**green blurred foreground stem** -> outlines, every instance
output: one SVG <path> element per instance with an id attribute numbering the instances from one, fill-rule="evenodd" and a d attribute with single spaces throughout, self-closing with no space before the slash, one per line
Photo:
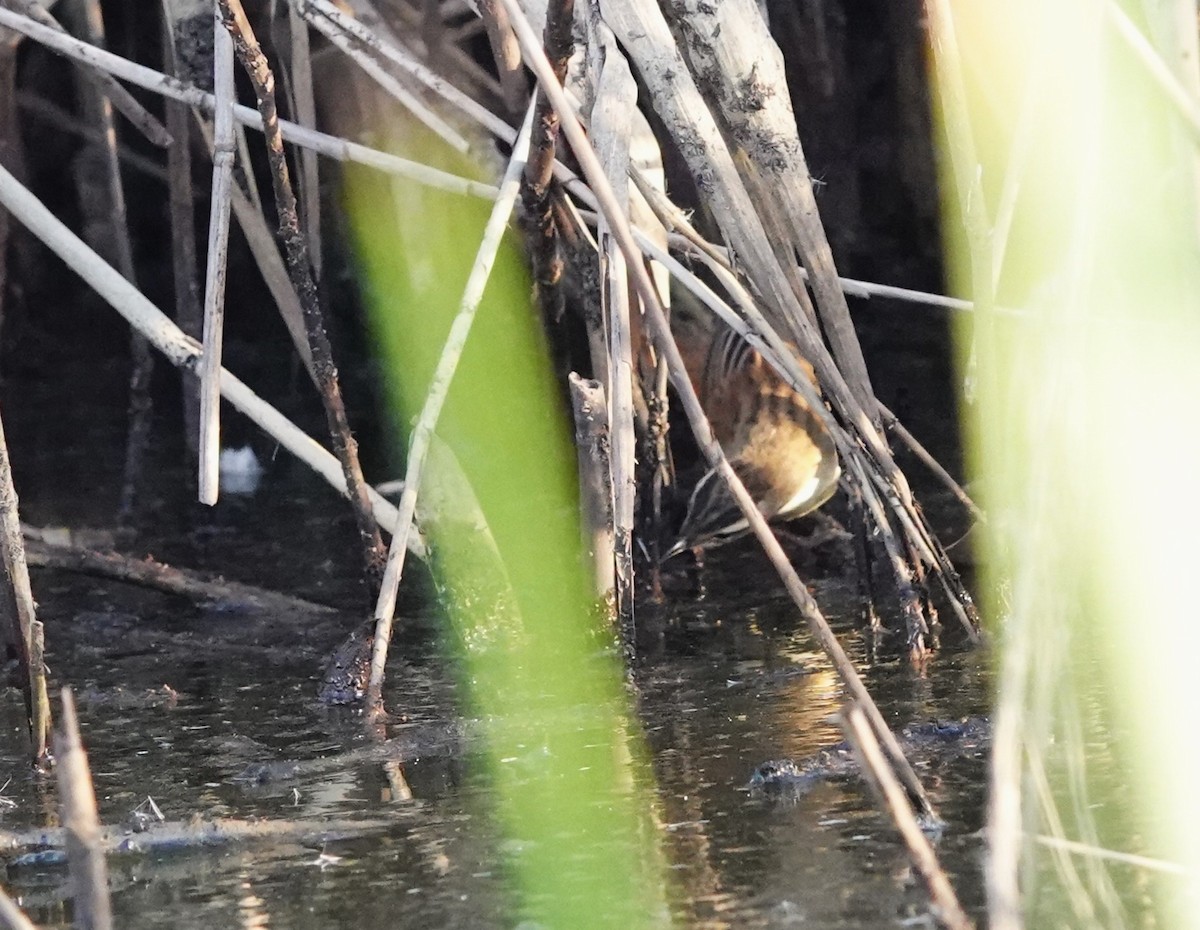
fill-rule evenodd
<path id="1" fill-rule="evenodd" d="M 574 453 L 530 297 L 530 284 L 515 247 L 507 242 L 499 255 L 439 421 L 437 435 L 457 456 L 483 511 L 494 547 L 478 526 L 446 517 L 423 526 L 433 544 L 435 576 L 446 611 L 465 709 L 483 723 L 484 747 L 476 761 L 503 836 L 496 852 L 513 889 L 513 918 L 546 927 L 661 926 L 668 923 L 665 874 L 653 804 L 653 778 L 612 633 L 591 602 L 581 554 Z M 363 171 L 349 170 L 345 190 L 374 339 L 384 364 L 390 407 L 397 423 L 408 427 L 421 405 L 462 295 L 489 205 Z M 398 115 L 389 121 L 396 153 L 474 175 L 478 171 Z M 403 683 L 392 682 L 388 701 L 403 707 Z M 439 480 L 431 468 L 422 483 L 422 495 Z"/>
<path id="2" fill-rule="evenodd" d="M 959 292 L 975 295 L 980 312 L 960 334 L 963 358 L 972 339 L 978 358 L 978 403 L 966 412 L 972 464 L 990 515 L 984 565 L 999 648 L 998 703 L 988 831 L 990 926 L 1200 926 L 1195 884 L 1200 871 L 1200 804 L 1195 717 L 1200 628 L 1196 622 L 1195 551 L 1200 505 L 1196 487 L 1200 457 L 1200 253 L 1195 112 L 1198 93 L 1195 5 L 1026 0 L 1002 4 L 927 0 L 946 148 L 946 224 L 951 273 Z M 1180 864 L 1191 880 L 1078 853 L 1089 845 L 1152 856 Z M 1023 309 L 1022 317 L 991 312 L 994 305 Z"/>

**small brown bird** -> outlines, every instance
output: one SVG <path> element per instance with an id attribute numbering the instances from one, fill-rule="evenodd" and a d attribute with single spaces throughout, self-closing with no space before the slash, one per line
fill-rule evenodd
<path id="1" fill-rule="evenodd" d="M 767 520 L 796 518 L 817 510 L 836 490 L 840 473 L 836 447 L 827 429 L 800 394 L 786 384 L 752 347 L 730 328 L 718 322 L 706 324 L 683 316 L 673 327 L 690 377 L 715 433 L 732 466 Z M 720 475 L 710 468 L 693 489 L 677 539 L 664 551 L 663 561 L 688 549 L 715 547 L 748 532 L 748 524 Z M 817 384 L 810 364 L 802 363 L 810 379 Z"/>

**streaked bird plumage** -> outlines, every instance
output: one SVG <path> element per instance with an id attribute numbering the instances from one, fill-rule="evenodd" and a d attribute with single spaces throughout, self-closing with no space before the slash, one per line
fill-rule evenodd
<path id="1" fill-rule="evenodd" d="M 730 328 L 719 322 L 707 324 L 685 317 L 673 327 L 690 376 L 716 435 L 731 465 L 767 519 L 791 519 L 813 512 L 836 492 L 840 471 L 835 445 L 826 427 L 800 394 L 783 381 L 752 347 Z M 678 536 L 663 553 L 664 560 L 688 549 L 713 547 L 747 533 L 748 524 L 718 472 L 711 469 L 702 476 L 692 492 Z M 817 384 L 811 366 L 803 362 L 806 373 Z"/>

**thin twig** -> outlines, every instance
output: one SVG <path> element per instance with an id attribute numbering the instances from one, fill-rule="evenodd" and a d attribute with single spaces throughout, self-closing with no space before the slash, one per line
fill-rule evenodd
<path id="1" fill-rule="evenodd" d="M 359 460 L 356 442 L 351 434 L 337 373 L 308 259 L 308 250 L 300 227 L 277 115 L 273 75 L 255 37 L 239 0 L 219 0 L 222 18 L 233 39 L 240 60 L 255 87 L 263 122 L 281 236 L 285 245 L 289 274 L 302 305 L 309 343 L 333 446 L 342 467 L 359 532 L 367 576 L 374 587 L 384 561 L 384 546 L 371 512 L 371 503 Z"/>
<path id="2" fill-rule="evenodd" d="M 986 522 L 986 516 L 961 486 L 912 434 L 891 411 L 881 403 L 880 412 L 885 426 L 895 432 L 914 454 L 943 484 L 968 511 L 971 515 L 981 522 Z"/>
<path id="3" fill-rule="evenodd" d="M 382 688 L 399 584 L 403 570 L 408 532 L 416 509 L 423 468 L 436 425 L 481 300 L 518 193 L 520 177 L 528 154 L 533 108 L 531 104 L 500 185 L 500 192 L 487 222 L 463 295 L 458 313 L 453 321 L 410 440 L 403 491 L 400 499 L 398 532 L 393 537 L 375 611 L 375 632 L 366 700 L 368 711 L 373 714 L 382 711 Z"/>

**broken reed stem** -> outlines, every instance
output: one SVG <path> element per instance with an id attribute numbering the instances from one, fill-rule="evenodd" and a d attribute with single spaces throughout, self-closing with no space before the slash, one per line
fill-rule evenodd
<path id="1" fill-rule="evenodd" d="M 585 133 L 554 77 L 527 19 L 514 0 L 502 0 L 510 15 L 527 61 L 558 111 L 564 131 L 627 262 L 644 309 L 646 322 L 669 367 L 671 379 L 706 461 L 721 475 L 813 635 L 830 660 L 851 697 L 863 707 L 911 796 L 925 814 L 933 817 L 933 807 L 869 693 L 811 595 L 795 571 L 752 498 L 728 462 L 710 427 L 672 336 L 650 275 L 641 259 L 638 247 Z"/>
<path id="2" fill-rule="evenodd" d="M 102 840 L 103 835 L 97 812 L 96 801 L 86 754 L 81 742 L 73 697 L 69 687 L 62 690 L 62 710 L 61 729 L 55 734 L 54 746 L 61 821 L 65 835 L 68 864 L 73 886 L 74 926 L 90 930 L 110 930 L 112 920 L 107 868 Z"/>
<path id="3" fill-rule="evenodd" d="M 0 165 L 0 203 L 37 238 L 87 283 L 132 326 L 139 330 L 172 364 L 189 372 L 196 370 L 201 352 L 200 345 L 180 331 L 173 321 L 89 247 L 9 172 Z M 310 467 L 341 494 L 347 495 L 345 476 L 338 461 L 331 453 L 256 394 L 228 370 L 222 369 L 222 395 L 282 446 Z M 396 508 L 373 490 L 369 490 L 376 521 L 388 532 L 395 532 Z M 419 534 L 412 534 L 408 545 L 418 557 L 425 557 L 425 548 Z"/>
<path id="4" fill-rule="evenodd" d="M 236 153 L 232 109 L 235 102 L 233 41 L 218 12 L 214 9 L 214 93 L 217 103 L 214 111 L 212 180 L 203 313 L 203 354 L 200 367 L 200 423 L 198 469 L 198 498 L 202 504 L 215 505 L 219 495 L 220 420 L 220 379 L 231 201 Z"/>
<path id="5" fill-rule="evenodd" d="M 14 625 L 8 632 L 9 641 L 17 653 L 21 685 L 34 755 L 35 766 L 43 760 L 50 726 L 49 716 L 37 696 L 45 692 L 45 671 L 43 662 L 35 666 L 33 661 L 36 609 L 31 587 L 19 518 L 18 503 L 2 421 L 0 419 L 0 546 L 4 571 L 12 596 Z M 7 597 L 7 592 L 0 592 L 0 596 Z"/>
<path id="6" fill-rule="evenodd" d="M 163 564 L 150 557 L 133 557 L 74 544 L 52 541 L 54 535 L 26 526 L 25 531 L 27 564 L 96 577 L 112 579 L 179 596 L 201 604 L 236 604 L 239 608 L 301 617 L 332 613 L 335 608 L 249 585 L 212 577 Z"/>
<path id="7" fill-rule="evenodd" d="M 518 194 L 520 178 L 527 158 L 534 109 L 532 100 L 500 185 L 500 192 L 489 217 L 466 284 L 458 312 L 454 319 L 436 367 L 421 411 L 410 439 L 403 490 L 399 504 L 399 523 L 391 544 L 375 610 L 375 630 L 366 698 L 367 713 L 374 715 L 383 712 L 382 689 L 399 583 L 402 576 L 408 536 L 416 509 L 422 474 L 435 428 L 468 337 Z"/>
<path id="8" fill-rule="evenodd" d="M 631 317 L 637 310 L 630 289 L 625 259 L 602 215 L 599 225 L 599 274 L 607 334 L 605 342 L 609 409 L 610 461 L 614 534 L 613 547 L 619 625 L 627 650 L 632 650 L 635 637 L 633 540 L 636 493 L 635 371 L 632 348 Z M 608 54 L 597 80 L 596 100 L 591 113 L 591 142 L 623 217 L 629 214 L 629 177 L 632 113 L 636 110 L 637 86 L 624 58 L 616 54 Z M 610 32 L 607 47 L 616 51 Z"/>
<path id="9" fill-rule="evenodd" d="M 974 926 L 959 902 L 948 877 L 942 868 L 928 839 L 922 831 L 902 788 L 889 765 L 861 708 L 851 703 L 841 715 L 842 729 L 859 763 L 863 776 L 871 786 L 881 805 L 891 817 L 908 851 L 915 868 L 927 887 L 939 922 L 952 930 L 969 930 Z"/>
<path id="10" fill-rule="evenodd" d="M 219 0 L 222 18 L 232 38 L 240 60 L 255 88 L 262 117 L 281 236 L 284 243 L 289 273 L 301 303 L 316 374 L 334 450 L 342 466 L 351 503 L 358 527 L 368 581 L 373 589 L 378 585 L 385 549 L 377 526 L 371 514 L 371 503 L 359 460 L 356 442 L 351 434 L 332 353 L 308 260 L 308 252 L 296 211 L 296 199 L 291 185 L 279 124 L 274 91 L 274 77 L 259 46 L 239 0 Z"/>
<path id="11" fill-rule="evenodd" d="M 598 381 L 583 378 L 571 371 L 568 379 L 573 411 L 580 486 L 580 498 L 584 552 L 590 557 L 598 598 L 611 609 L 615 605 L 616 587 L 612 513 L 611 474 L 609 468 L 609 419 L 603 387 Z"/>

